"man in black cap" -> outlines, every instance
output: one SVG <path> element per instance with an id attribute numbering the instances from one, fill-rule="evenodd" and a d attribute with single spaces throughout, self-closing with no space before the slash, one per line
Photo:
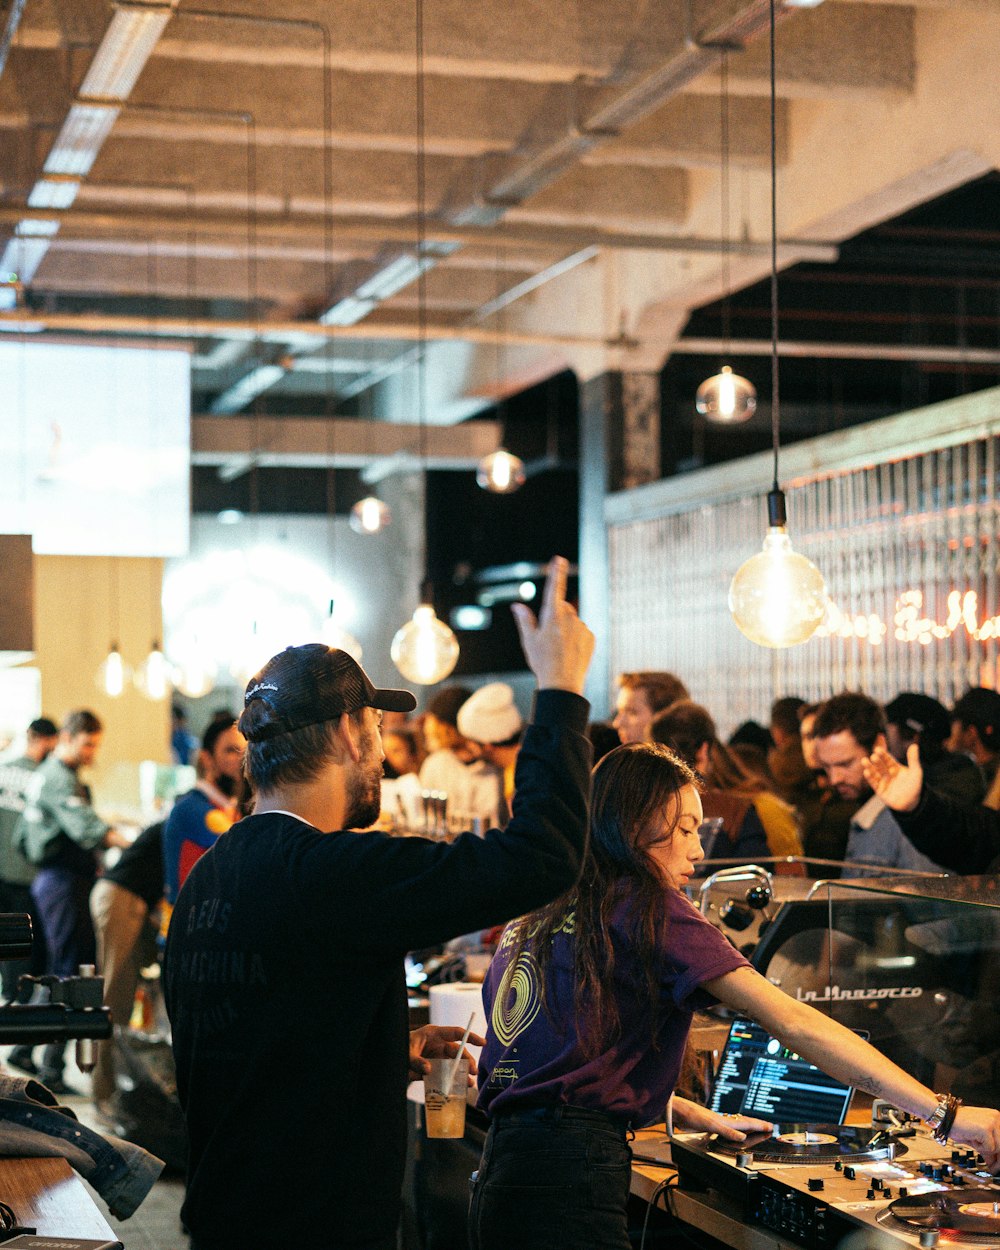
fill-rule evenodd
<path id="1" fill-rule="evenodd" d="M 1000 767 L 1000 693 L 985 687 L 971 687 L 956 703 L 952 711 L 952 731 L 948 745 L 952 751 L 966 753 L 981 770 L 987 792 L 991 787 Z"/>
<path id="2" fill-rule="evenodd" d="M 920 762 L 927 784 L 936 791 L 954 800 L 964 807 L 972 807 L 982 802 L 985 794 L 983 776 L 978 767 L 968 756 L 946 750 L 944 745 L 953 728 L 949 711 L 937 700 L 922 693 L 902 692 L 885 706 L 887 747 L 894 758 L 905 764 L 909 745 L 918 744 Z"/>
<path id="3" fill-rule="evenodd" d="M 182 1214 L 195 1250 L 256 1250 L 274 1246 L 395 1250 L 406 1139 L 404 1094 L 407 1080 L 427 1067 L 423 1055 L 455 1053 L 461 1030 L 426 1028 L 408 1036 L 404 954 L 525 913 L 569 889 L 579 869 L 586 836 L 590 749 L 585 732 L 588 705 L 581 695 L 594 638 L 565 601 L 566 561 L 553 560 L 539 621 L 523 604 L 514 608 L 526 656 L 540 687 L 519 762 L 513 818 L 505 830 L 446 843 L 357 832 L 378 815 L 381 772 L 380 710 L 411 710 L 416 702 L 407 691 L 376 689 L 350 656 L 318 644 L 288 649 L 271 659 L 248 686 L 240 728 L 247 739 L 246 771 L 258 794 L 253 815 L 233 826 L 193 867 L 174 909 L 165 958 L 166 998 L 189 1141 L 188 1191 Z"/>

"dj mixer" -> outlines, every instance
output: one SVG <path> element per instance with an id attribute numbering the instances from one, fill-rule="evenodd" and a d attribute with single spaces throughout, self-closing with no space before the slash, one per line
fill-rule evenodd
<path id="1" fill-rule="evenodd" d="M 877 1127 L 777 1124 L 772 1135 L 752 1137 L 736 1146 L 708 1135 L 678 1134 L 671 1140 L 671 1155 L 678 1172 L 680 1190 L 714 1190 L 741 1205 L 744 1218 L 810 1250 L 832 1250 L 845 1236 L 862 1228 L 875 1229 L 902 1244 L 930 1248 L 941 1244 L 1000 1247 L 1000 1183 L 984 1169 L 982 1157 L 967 1148 L 945 1149 L 927 1135 L 909 1128 L 904 1134 Z"/>

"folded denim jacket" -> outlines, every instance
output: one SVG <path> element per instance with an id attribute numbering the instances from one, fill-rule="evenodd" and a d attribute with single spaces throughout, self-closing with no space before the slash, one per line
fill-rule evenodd
<path id="1" fill-rule="evenodd" d="M 19 1157 L 62 1157 L 96 1189 L 115 1218 L 126 1219 L 138 1208 L 165 1166 L 163 1162 L 140 1147 L 110 1135 L 104 1136 L 80 1123 L 71 1109 L 59 1105 L 51 1091 L 34 1079 L 0 1072 L 0 1156 Z"/>

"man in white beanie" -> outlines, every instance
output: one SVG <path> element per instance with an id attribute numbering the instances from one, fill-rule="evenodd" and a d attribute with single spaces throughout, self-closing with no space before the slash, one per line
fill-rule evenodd
<path id="1" fill-rule="evenodd" d="M 497 824 L 504 825 L 508 819 L 513 792 L 513 778 L 523 730 L 523 720 L 515 704 L 512 688 L 505 683 L 495 682 L 481 687 L 470 696 L 459 710 L 457 719 L 459 732 L 479 746 L 482 760 L 497 770 L 502 778 Z"/>

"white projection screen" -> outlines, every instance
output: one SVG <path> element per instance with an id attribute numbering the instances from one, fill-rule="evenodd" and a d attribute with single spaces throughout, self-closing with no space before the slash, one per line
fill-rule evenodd
<path id="1" fill-rule="evenodd" d="M 190 362 L 185 350 L 42 344 L 20 341 L 0 344 L 0 533 L 30 533 L 37 554 L 167 557 L 186 554 L 189 534 Z"/>

